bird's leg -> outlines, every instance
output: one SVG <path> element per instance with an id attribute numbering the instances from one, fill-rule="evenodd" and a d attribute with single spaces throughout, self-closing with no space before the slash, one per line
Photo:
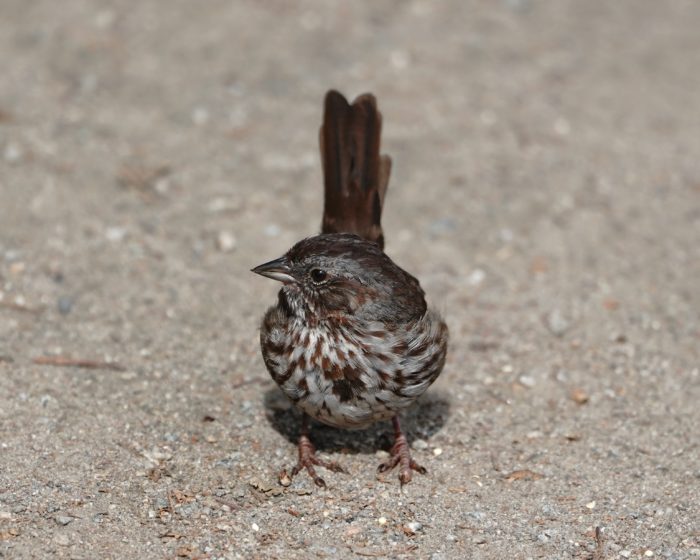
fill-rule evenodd
<path id="1" fill-rule="evenodd" d="M 395 442 L 391 450 L 391 457 L 386 461 L 380 464 L 378 468 L 378 472 L 382 473 L 390 470 L 399 465 L 399 479 L 402 486 L 412 480 L 412 471 L 414 470 L 422 474 L 426 474 L 427 470 L 412 459 L 407 439 L 402 431 L 398 415 L 392 418 Z"/>
<path id="2" fill-rule="evenodd" d="M 325 482 L 316 472 L 314 466 L 320 466 L 335 472 L 346 472 L 337 462 L 323 461 L 316 456 L 316 450 L 310 439 L 309 434 L 310 433 L 308 416 L 304 414 L 302 418 L 301 432 L 298 444 L 298 462 L 292 469 L 291 476 L 287 473 L 286 468 L 282 470 L 279 477 L 280 483 L 286 486 L 290 484 L 293 477 L 298 474 L 301 470 L 305 469 L 316 485 L 325 488 L 326 486 Z"/>

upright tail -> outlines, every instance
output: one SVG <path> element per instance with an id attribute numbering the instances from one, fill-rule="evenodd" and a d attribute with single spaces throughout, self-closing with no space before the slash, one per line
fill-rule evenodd
<path id="1" fill-rule="evenodd" d="M 382 118 L 372 94 L 361 95 L 350 105 L 343 95 L 331 89 L 325 97 L 324 120 L 320 130 L 320 145 L 324 176 L 324 210 L 322 224 L 322 233 L 354 233 L 383 247 L 384 239 L 381 224 L 381 214 L 391 169 L 391 159 L 386 155 L 380 155 L 380 142 Z"/>

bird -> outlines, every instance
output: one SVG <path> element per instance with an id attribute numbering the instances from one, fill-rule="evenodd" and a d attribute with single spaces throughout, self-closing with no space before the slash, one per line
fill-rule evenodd
<path id="1" fill-rule="evenodd" d="M 287 486 L 293 477 L 305 470 L 318 487 L 327 487 L 323 478 L 317 474 L 316 467 L 345 473 L 340 464 L 320 459 L 311 440 L 309 418 L 339 429 L 361 429 L 380 421 L 391 420 L 395 439 L 388 459 L 377 467 L 381 474 L 397 467 L 401 486 L 410 482 L 414 471 L 425 475 L 428 471 L 413 459 L 398 414 L 410 406 L 437 379 L 445 364 L 449 335 L 447 325 L 438 312 L 428 307 L 419 281 L 392 261 L 385 252 L 381 216 L 391 169 L 391 158 L 380 154 L 382 119 L 374 96 L 367 92 L 350 103 L 340 92 L 331 89 L 325 96 L 323 121 L 319 136 L 324 179 L 324 207 L 320 234 L 302 239 L 280 257 L 253 268 L 252 272 L 282 282 L 277 301 L 264 315 L 260 329 L 260 344 L 265 367 L 285 395 L 302 413 L 297 462 L 291 470 L 281 469 L 278 480 Z"/>

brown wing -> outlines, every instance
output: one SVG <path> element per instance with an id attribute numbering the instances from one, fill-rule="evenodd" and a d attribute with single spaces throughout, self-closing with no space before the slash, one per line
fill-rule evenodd
<path id="1" fill-rule="evenodd" d="M 377 109 L 375 97 L 371 94 L 361 95 L 350 105 L 342 94 L 333 90 L 326 94 L 323 125 L 320 130 L 320 145 L 324 176 L 324 211 L 322 223 L 322 233 L 354 233 L 383 247 L 384 241 L 381 225 L 381 214 L 391 168 L 391 159 L 386 155 L 380 155 L 380 143 L 382 119 L 381 114 Z"/>

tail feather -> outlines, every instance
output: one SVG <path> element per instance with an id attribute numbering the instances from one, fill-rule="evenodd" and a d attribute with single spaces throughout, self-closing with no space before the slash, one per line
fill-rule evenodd
<path id="1" fill-rule="evenodd" d="M 354 233 L 383 247 L 384 241 L 381 225 L 381 215 L 391 169 L 391 159 L 386 155 L 380 155 L 380 145 L 382 120 L 381 113 L 377 110 L 375 97 L 370 94 L 360 95 L 351 105 L 339 92 L 330 90 L 325 99 L 324 120 L 320 130 L 320 145 L 324 176 L 324 211 L 322 223 L 322 233 Z"/>

